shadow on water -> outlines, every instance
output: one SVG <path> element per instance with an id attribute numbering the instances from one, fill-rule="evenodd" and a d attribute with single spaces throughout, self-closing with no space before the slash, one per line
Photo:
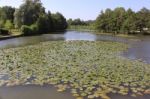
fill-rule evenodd
<path id="1" fill-rule="evenodd" d="M 145 36 L 137 38 L 139 39 L 137 40 L 136 40 L 128 38 L 119 37 L 108 35 L 98 35 L 87 32 L 81 32 L 71 31 L 67 31 L 67 32 L 60 34 L 46 34 L 34 36 L 21 37 L 4 40 L 0 41 L 0 48 L 9 48 L 22 46 L 39 43 L 39 42 L 50 41 L 56 41 L 61 40 L 65 41 L 72 40 L 79 40 L 98 41 L 109 41 L 122 42 L 130 45 L 130 48 L 122 54 L 124 56 L 131 59 L 143 59 L 141 60 L 148 62 L 146 63 L 150 63 L 150 52 L 149 54 L 150 48 L 150 37 L 145 37 Z M 58 93 L 56 88 L 49 85 L 40 86 L 34 85 L 25 85 L 27 86 L 23 86 L 5 87 L 0 87 L 0 99 L 75 99 L 68 91 L 60 93 Z M 134 98 L 129 96 L 123 96 L 115 94 L 110 94 L 111 99 L 150 99 L 150 95 L 148 96 L 142 96 Z M 0 80 L 8 80 L 8 75 L 2 75 L 1 73 L 0 78 Z"/>

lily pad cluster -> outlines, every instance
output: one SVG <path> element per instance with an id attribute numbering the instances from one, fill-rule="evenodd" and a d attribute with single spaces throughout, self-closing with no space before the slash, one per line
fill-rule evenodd
<path id="1" fill-rule="evenodd" d="M 114 42 L 92 41 L 52 41 L 48 42 L 42 42 L 38 44 L 15 48 L 3 49 L 0 50 L 0 73 L 9 75 L 9 79 L 7 80 L 0 79 L 0 84 L 8 86 L 20 85 L 33 84 L 41 85 L 46 84 L 52 84 L 57 87 L 59 92 L 69 89 L 72 94 L 78 99 L 88 98 L 92 99 L 100 97 L 103 99 L 110 99 L 109 94 L 111 93 L 125 95 L 130 95 L 134 97 L 139 96 L 146 94 L 150 94 L 150 65 L 141 62 L 137 60 L 130 60 L 120 56 L 119 55 L 120 52 L 127 49 L 128 47 L 126 44 Z"/>

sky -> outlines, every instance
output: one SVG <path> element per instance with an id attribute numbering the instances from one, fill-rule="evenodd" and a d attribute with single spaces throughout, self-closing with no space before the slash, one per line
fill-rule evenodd
<path id="1" fill-rule="evenodd" d="M 126 9 L 130 8 L 135 11 L 139 11 L 141 8 L 145 7 L 149 9 L 150 9 L 150 0 L 41 0 L 43 4 L 43 6 L 47 9 L 45 10 L 50 10 L 52 13 L 59 12 L 63 14 L 67 19 L 71 18 L 74 19 L 79 18 L 83 20 L 92 20 L 96 19 L 96 18 L 99 14 L 101 10 L 106 10 L 104 9 L 109 8 L 113 9 L 117 7 L 124 7 Z M 6 6 L 4 5 L 16 7 L 18 8 L 21 5 L 23 0 L 0 0 L 0 6 Z"/>

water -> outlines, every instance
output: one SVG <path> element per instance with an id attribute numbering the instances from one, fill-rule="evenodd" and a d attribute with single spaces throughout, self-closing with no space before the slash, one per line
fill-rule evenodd
<path id="1" fill-rule="evenodd" d="M 57 92 L 57 89 L 55 87 L 48 85 L 41 86 L 35 85 L 27 85 L 25 86 L 21 86 L 5 87 L 1 87 L 0 90 L 0 99 L 75 99 L 77 98 L 73 97 L 69 91 L 61 92 Z M 111 99 L 150 99 L 150 95 L 141 96 L 134 98 L 130 96 L 126 95 L 128 96 L 124 96 L 117 94 L 110 94 Z M 98 98 L 96 99 L 100 99 L 102 98 Z"/>
<path id="2" fill-rule="evenodd" d="M 145 36 L 137 38 L 139 39 L 139 40 L 133 43 L 133 41 L 130 45 L 130 48 L 125 52 L 123 53 L 123 57 L 124 56 L 131 59 L 139 59 L 146 63 L 150 64 L 150 37 L 143 37 Z"/>
<path id="3" fill-rule="evenodd" d="M 0 99 L 75 99 L 68 91 L 60 93 L 61 92 L 57 92 L 57 89 L 55 87 L 48 85 L 41 86 L 33 85 L 30 85 L 26 86 L 22 86 L 6 87 L 1 87 L 0 90 Z"/>
<path id="4" fill-rule="evenodd" d="M 13 39 L 1 40 L 0 43 L 0 48 L 9 48 L 23 46 L 31 44 L 35 44 L 40 42 L 49 41 L 56 41 L 61 40 L 65 41 L 72 40 L 83 40 L 94 41 L 99 40 L 112 41 L 127 42 L 128 40 L 128 39 L 116 37 L 114 36 L 104 35 L 100 35 L 92 34 L 89 32 L 82 32 L 72 31 L 68 31 L 62 34 L 46 34 L 35 36 L 25 37 L 11 38 Z"/>
<path id="5" fill-rule="evenodd" d="M 136 39 L 134 38 L 127 38 L 119 37 L 108 35 L 99 35 L 93 34 L 89 32 L 82 32 L 72 31 L 68 31 L 63 34 L 45 34 L 37 36 L 23 37 L 9 39 L 0 41 L 0 48 L 9 48 L 22 46 L 39 43 L 39 42 L 50 41 L 56 41 L 61 40 L 65 41 L 72 40 L 79 40 L 98 41 L 111 41 L 120 42 L 124 43 L 129 44 L 130 48 L 126 51 L 122 53 L 122 55 L 128 58 L 133 59 L 142 59 L 140 60 L 147 62 L 145 63 L 150 63 L 150 37 L 142 36 L 137 37 Z M 0 87 L 0 99 L 75 99 L 69 92 L 69 91 L 61 93 L 58 93 L 56 88 L 53 87 L 49 85 L 42 86 L 30 85 L 25 85 L 27 86 L 23 86 L 5 87 Z M 150 94 L 149 96 L 147 95 L 135 98 L 128 96 L 124 96 L 113 94 L 114 95 L 110 95 L 112 99 L 150 99 Z M 8 76 L 6 75 L 0 74 L 0 80 L 3 79 L 3 80 L 8 79 Z"/>
<path id="6" fill-rule="evenodd" d="M 145 62 L 148 63 L 150 63 L 150 37 L 142 36 L 140 36 L 135 39 L 119 37 L 114 36 L 110 35 L 99 35 L 93 34 L 89 32 L 82 32 L 72 31 L 68 31 L 62 34 L 45 34 L 37 36 L 23 37 L 14 38 L 5 40 L 1 40 L 0 43 L 0 48 L 10 48 L 14 47 L 23 46 L 31 44 L 35 44 L 40 42 L 49 41 L 55 41 L 62 40 L 66 41 L 71 40 L 83 40 L 94 41 L 98 40 L 109 41 L 113 41 L 126 43 L 130 45 L 130 48 L 125 52 L 122 55 L 128 58 L 133 59 L 140 59 Z"/>

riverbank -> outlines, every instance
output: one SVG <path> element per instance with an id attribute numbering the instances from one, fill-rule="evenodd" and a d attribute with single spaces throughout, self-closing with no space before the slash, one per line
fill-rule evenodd
<path id="1" fill-rule="evenodd" d="M 16 29 L 12 29 L 10 34 L 6 35 L 0 35 L 0 40 L 3 40 L 13 38 L 24 36 L 23 35 L 20 31 Z"/>
<path id="2" fill-rule="evenodd" d="M 139 36 L 147 35 L 148 37 L 150 34 L 150 33 L 145 33 L 147 32 L 143 33 L 138 33 L 140 32 L 128 34 L 126 33 L 117 33 L 119 34 L 111 33 L 104 33 L 100 32 L 94 28 L 94 25 L 72 25 L 70 26 L 69 26 L 67 30 L 70 31 L 74 31 L 87 32 L 91 32 L 97 35 L 104 35 L 102 34 L 107 35 L 109 35 L 121 37 L 131 38 Z"/>
<path id="3" fill-rule="evenodd" d="M 82 33 L 87 32 L 88 32 L 92 34 L 101 35 L 107 35 L 119 37 L 130 38 L 136 38 L 141 36 L 145 36 L 146 35 L 136 34 L 121 34 L 107 33 L 102 33 L 97 31 L 93 29 L 68 29 L 65 31 L 58 31 L 51 33 L 42 33 L 45 34 L 63 34 L 67 31 L 73 31 L 84 32 Z M 13 33 L 10 35 L 4 35 L 6 36 L 0 35 L 0 40 L 3 40 L 13 38 L 26 36 L 24 35 L 20 32 L 17 30 L 18 31 L 14 30 L 13 29 Z M 41 35 L 43 34 L 36 34 L 32 35 L 26 35 L 28 36 L 32 36 Z"/>
<path id="4" fill-rule="evenodd" d="M 66 29 L 69 31 L 73 31 L 84 32 L 88 32 L 98 35 L 107 35 L 119 37 L 131 38 L 135 38 L 140 36 L 144 36 L 145 35 L 137 34 L 128 34 L 124 33 L 123 35 L 123 33 L 121 34 L 107 33 L 103 33 L 93 29 L 89 30 L 91 29 Z M 149 36 L 148 34 L 147 36 Z"/>

